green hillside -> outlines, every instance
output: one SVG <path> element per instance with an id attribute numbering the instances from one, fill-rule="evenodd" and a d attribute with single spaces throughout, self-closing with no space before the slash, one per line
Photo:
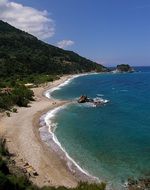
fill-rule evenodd
<path id="1" fill-rule="evenodd" d="M 85 58 L 80 56 L 72 51 L 67 51 L 51 45 L 45 43 L 39 40 L 35 37 L 27 33 L 15 28 L 7 23 L 0 21 L 0 77 L 5 78 L 11 76 L 25 76 L 31 74 L 60 74 L 79 73 L 93 71 L 106 71 L 107 69 L 101 65 L 100 65 Z"/>

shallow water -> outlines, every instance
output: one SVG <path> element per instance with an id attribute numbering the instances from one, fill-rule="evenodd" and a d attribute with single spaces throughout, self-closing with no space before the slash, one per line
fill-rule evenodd
<path id="1" fill-rule="evenodd" d="M 67 85 L 58 90 L 54 91 L 51 95 L 56 98 L 63 99 L 76 99 L 82 94 L 87 94 L 88 96 L 93 98 L 103 96 L 103 98 L 110 100 L 110 103 L 101 107 L 94 107 L 89 104 L 73 104 L 59 111 L 53 119 L 53 122 L 57 123 L 57 128 L 55 132 L 58 139 L 62 145 L 73 159 L 83 168 L 91 174 L 99 177 L 104 180 L 109 181 L 114 186 L 120 188 L 120 184 L 126 181 L 128 177 L 141 177 L 150 176 L 150 100 L 149 102 L 150 94 L 150 68 L 139 68 L 142 72 L 130 74 L 101 74 L 78 77 L 73 80 Z"/>

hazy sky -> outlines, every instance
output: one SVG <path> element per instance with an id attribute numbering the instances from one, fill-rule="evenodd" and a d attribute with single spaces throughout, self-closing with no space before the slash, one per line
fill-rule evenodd
<path id="1" fill-rule="evenodd" d="M 41 39 L 51 44 L 56 45 L 62 48 L 72 50 L 80 54 L 81 55 L 103 64 L 107 66 L 125 63 L 133 65 L 150 65 L 150 0 L 41 0 L 14 0 L 12 1 L 0 0 L 0 18 L 12 24 L 17 27 L 27 31 L 37 36 Z"/>

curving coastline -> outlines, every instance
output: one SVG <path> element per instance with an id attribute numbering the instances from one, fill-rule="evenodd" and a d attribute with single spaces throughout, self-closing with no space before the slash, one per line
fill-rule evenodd
<path id="1" fill-rule="evenodd" d="M 72 77 L 76 77 L 73 75 L 66 75 L 57 80 L 46 85 L 42 85 L 37 88 L 33 88 L 35 96 L 35 101 L 31 102 L 30 107 L 26 108 L 21 107 L 17 108 L 19 113 L 11 113 L 11 117 L 4 116 L 0 117 L 0 135 L 4 137 L 6 140 L 9 151 L 11 153 L 15 156 L 13 158 L 18 166 L 23 169 L 24 169 L 26 163 L 29 163 L 30 169 L 34 169 L 38 174 L 38 176 L 34 177 L 31 176 L 30 179 L 33 183 L 41 187 L 44 186 L 60 186 L 73 187 L 77 186 L 78 181 L 87 180 L 84 176 L 82 172 L 77 172 L 74 175 L 68 168 L 66 161 L 59 156 L 56 151 L 46 145 L 46 143 L 41 140 L 39 133 L 39 118 L 50 110 L 52 110 L 65 104 L 69 101 L 63 101 L 52 99 L 48 99 L 47 97 L 43 96 L 47 90 L 56 88 L 61 85 L 68 80 L 72 80 Z M 41 123 L 43 122 L 41 119 Z"/>
<path id="2" fill-rule="evenodd" d="M 99 74 L 95 72 L 91 72 L 89 73 L 78 74 L 70 75 L 71 76 L 65 79 L 67 80 L 65 80 L 61 83 L 56 86 L 49 89 L 44 92 L 43 95 L 45 95 L 47 98 L 52 99 L 54 98 L 51 96 L 51 94 L 53 91 L 61 89 L 62 87 L 68 85 L 73 79 L 83 76 L 97 74 Z"/>
<path id="3" fill-rule="evenodd" d="M 52 92 L 59 89 L 64 86 L 68 84 L 75 78 L 80 77 L 78 76 L 83 76 L 86 74 L 82 74 L 78 75 L 73 75 L 65 80 L 65 81 L 61 83 L 56 86 L 49 89 L 44 92 L 43 95 L 44 95 L 48 98 L 52 98 L 51 95 Z"/>
<path id="4" fill-rule="evenodd" d="M 91 175 L 76 163 L 76 161 L 72 159 L 63 147 L 57 138 L 54 132 L 56 127 L 54 123 L 53 124 L 52 119 L 59 110 L 64 109 L 69 104 L 74 102 L 70 101 L 66 101 L 60 106 L 53 109 L 49 111 L 45 114 L 40 117 L 40 125 L 41 127 L 39 128 L 40 134 L 41 139 L 51 148 L 56 152 L 59 157 L 63 160 L 68 168 L 76 178 L 80 181 L 96 182 L 100 182 L 99 178 L 96 177 Z M 64 86 L 68 84 L 75 78 L 86 75 L 88 74 L 81 74 L 79 75 L 74 75 L 70 78 L 65 81 L 56 87 L 52 88 L 48 90 L 44 93 L 45 96 L 50 99 L 52 98 L 51 93 L 54 91 L 59 89 Z M 58 100 L 56 99 L 52 99 L 56 101 Z"/>

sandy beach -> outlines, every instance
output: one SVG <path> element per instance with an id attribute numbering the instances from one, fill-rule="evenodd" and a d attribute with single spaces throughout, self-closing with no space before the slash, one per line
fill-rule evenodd
<path id="1" fill-rule="evenodd" d="M 33 89 L 35 96 L 35 101 L 31 102 L 30 107 L 26 108 L 17 108 L 19 113 L 11 113 L 11 117 L 4 116 L 0 118 L 0 135 L 6 139 L 8 148 L 10 152 L 15 155 L 13 159 L 15 160 L 18 166 L 24 168 L 25 165 L 27 165 L 29 170 L 34 170 L 39 175 L 30 178 L 33 182 L 39 186 L 43 186 L 47 185 L 54 186 L 62 186 L 73 187 L 77 185 L 77 178 L 73 176 L 66 166 L 56 153 L 51 149 L 45 143 L 41 141 L 39 133 L 39 118 L 49 110 L 62 105 L 66 103 L 65 101 L 61 101 L 53 99 L 46 98 L 43 94 L 46 90 L 53 88 L 61 84 L 73 76 L 69 75 L 68 76 L 64 76 L 60 79 L 42 86 Z"/>

